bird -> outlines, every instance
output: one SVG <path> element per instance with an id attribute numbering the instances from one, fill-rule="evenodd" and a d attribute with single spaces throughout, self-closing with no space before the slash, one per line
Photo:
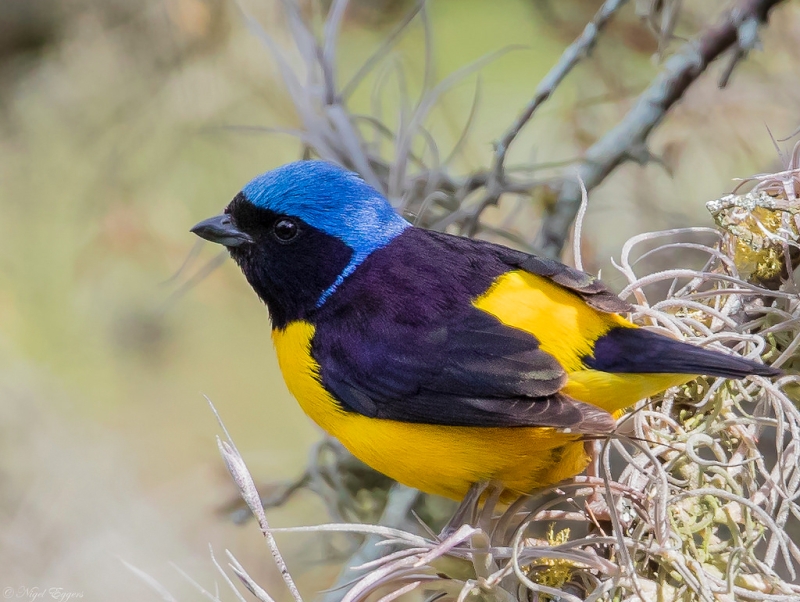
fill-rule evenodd
<path id="1" fill-rule="evenodd" d="M 365 464 L 401 483 L 425 492 L 461 500 L 474 485 L 491 481 L 518 495 L 579 475 L 590 461 L 585 442 L 613 434 L 616 416 L 640 400 L 703 375 L 740 379 L 750 375 L 775 376 L 779 370 L 741 357 L 695 346 L 637 326 L 622 316 L 633 309 L 597 278 L 554 260 L 488 242 L 415 227 L 399 214 L 384 196 L 355 173 L 327 161 L 305 160 L 284 165 L 250 180 L 219 215 L 198 223 L 190 230 L 201 238 L 225 246 L 270 314 L 272 339 L 284 382 L 306 414 Z"/>

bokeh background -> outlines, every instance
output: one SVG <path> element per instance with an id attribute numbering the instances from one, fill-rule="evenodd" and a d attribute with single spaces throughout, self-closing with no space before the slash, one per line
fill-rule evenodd
<path id="1" fill-rule="evenodd" d="M 216 576 L 207 551 L 230 549 L 269 591 L 282 592 L 258 528 L 233 524 L 223 509 L 237 495 L 214 444 L 218 428 L 203 395 L 212 398 L 260 484 L 290 480 L 303 470 L 310 446 L 321 436 L 285 391 L 271 347 L 268 316 L 229 260 L 199 283 L 184 284 L 220 251 L 208 244 L 179 272 L 196 243 L 188 227 L 220 210 L 252 176 L 300 156 L 301 145 L 294 137 L 266 130 L 298 127 L 298 120 L 269 51 L 246 27 L 242 8 L 291 53 L 291 40 L 277 0 L 19 0 L 1 0 L 0 5 L 0 588 L 63 588 L 88 600 L 157 600 L 159 596 L 123 565 L 122 559 L 153 576 L 181 600 L 200 597 L 181 570 L 213 592 Z M 652 138 L 651 150 L 659 161 L 623 166 L 592 194 L 584 230 L 584 263 L 615 287 L 622 284 L 608 263 L 627 237 L 648 230 L 712 223 L 703 203 L 733 189 L 733 178 L 778 167 L 781 161 L 766 128 L 783 138 L 800 125 L 800 8 L 788 2 L 778 8 L 762 36 L 762 49 L 739 66 L 725 91 L 716 87 L 723 63 L 699 80 Z M 444 154 L 461 137 L 479 87 L 476 117 L 454 166 L 462 173 L 488 165 L 495 141 L 530 97 L 536 85 L 601 4 L 595 0 L 433 0 L 428 4 L 436 81 L 490 52 L 515 47 L 446 92 L 427 121 Z M 509 161 L 516 165 L 566 161 L 574 159 L 618 120 L 661 67 L 657 39 L 635 12 L 648 2 L 631 3 L 609 29 L 592 56 L 579 66 L 518 139 Z M 389 124 L 422 87 L 425 54 L 423 28 L 415 21 L 384 63 L 352 96 L 353 111 L 373 114 L 375 82 L 385 86 L 378 108 Z M 352 1 L 337 47 L 341 79 L 352 75 L 414 3 L 400 0 Z M 309 596 L 330 584 L 338 569 L 329 544 L 318 536 L 294 536 L 279 539 L 300 588 Z M 274 526 L 325 522 L 325 506 L 310 492 L 300 492 L 289 505 L 269 512 Z M 730 3 L 716 1 L 685 8 L 666 53 L 711 22 Z M 530 200 L 509 225 L 522 240 L 533 240 L 547 193 Z M 301 3 L 311 23 L 326 10 L 316 0 Z M 509 210 L 501 203 L 488 217 L 501 222 Z"/>

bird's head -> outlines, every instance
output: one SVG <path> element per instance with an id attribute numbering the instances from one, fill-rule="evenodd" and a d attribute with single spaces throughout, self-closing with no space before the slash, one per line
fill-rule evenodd
<path id="1" fill-rule="evenodd" d="M 385 198 L 356 174 L 323 161 L 297 161 L 254 178 L 233 199 L 222 214 L 199 223 L 191 231 L 205 239 L 226 246 L 256 292 L 268 306 L 274 327 L 280 328 L 290 321 L 303 318 L 322 304 L 351 273 L 374 251 L 386 245 L 411 224 L 397 214 Z"/>

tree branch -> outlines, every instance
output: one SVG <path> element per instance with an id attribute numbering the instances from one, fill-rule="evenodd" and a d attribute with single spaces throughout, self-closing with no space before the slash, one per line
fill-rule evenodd
<path id="1" fill-rule="evenodd" d="M 522 129 L 532 117 L 538 107 L 546 101 L 569 73 L 582 59 L 588 55 L 595 44 L 600 33 L 614 14 L 628 0 L 606 0 L 597 13 L 592 21 L 587 24 L 581 34 L 562 54 L 557 64 L 550 70 L 537 87 L 533 98 L 496 145 L 495 160 L 493 170 L 493 176 L 501 181 L 504 173 L 504 163 L 509 147 Z"/>
<path id="2" fill-rule="evenodd" d="M 578 175 L 589 191 L 595 188 L 617 167 L 629 160 L 641 159 L 649 135 L 661 122 L 669 110 L 715 59 L 732 47 L 736 51 L 734 62 L 723 76 L 723 84 L 727 81 L 730 69 L 758 42 L 753 30 L 766 21 L 771 9 L 784 0 L 743 0 L 727 13 L 719 24 L 711 28 L 695 40 L 684 45 L 679 52 L 667 60 L 662 71 L 645 91 L 641 94 L 633 107 L 618 124 L 587 150 L 584 160 L 578 170 Z M 563 183 L 558 199 L 552 211 L 545 218 L 535 246 L 544 256 L 559 257 L 581 202 L 581 190 L 576 179 L 571 178 Z"/>
<path id="3" fill-rule="evenodd" d="M 619 8 L 625 4 L 628 0 L 606 0 L 596 14 L 592 21 L 587 24 L 581 34 L 570 46 L 565 49 L 560 58 L 538 85 L 532 99 L 496 144 L 493 165 L 486 183 L 486 191 L 483 198 L 468 220 L 465 232 L 468 236 L 474 236 L 478 230 L 480 217 L 486 208 L 496 204 L 503 193 L 510 192 L 505 173 L 505 161 L 509 148 L 525 125 L 529 122 L 538 108 L 552 95 L 555 90 L 577 64 L 590 53 L 597 41 L 599 34 Z"/>

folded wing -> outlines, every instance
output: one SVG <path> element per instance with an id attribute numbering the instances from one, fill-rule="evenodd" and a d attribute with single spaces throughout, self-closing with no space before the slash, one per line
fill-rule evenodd
<path id="1" fill-rule="evenodd" d="M 566 382 L 565 371 L 552 356 L 541 350 L 535 337 L 523 331 L 503 325 L 496 318 L 472 307 L 461 317 L 435 329 L 420 331 L 396 329 L 394 338 L 372 338 L 355 342 L 331 335 L 315 336 L 312 352 L 321 367 L 321 377 L 326 388 L 335 395 L 345 409 L 373 417 L 408 422 L 457 426 L 534 426 L 553 427 L 571 432 L 597 434 L 611 432 L 614 423 L 609 413 L 599 408 L 575 400 L 559 392 Z"/>

